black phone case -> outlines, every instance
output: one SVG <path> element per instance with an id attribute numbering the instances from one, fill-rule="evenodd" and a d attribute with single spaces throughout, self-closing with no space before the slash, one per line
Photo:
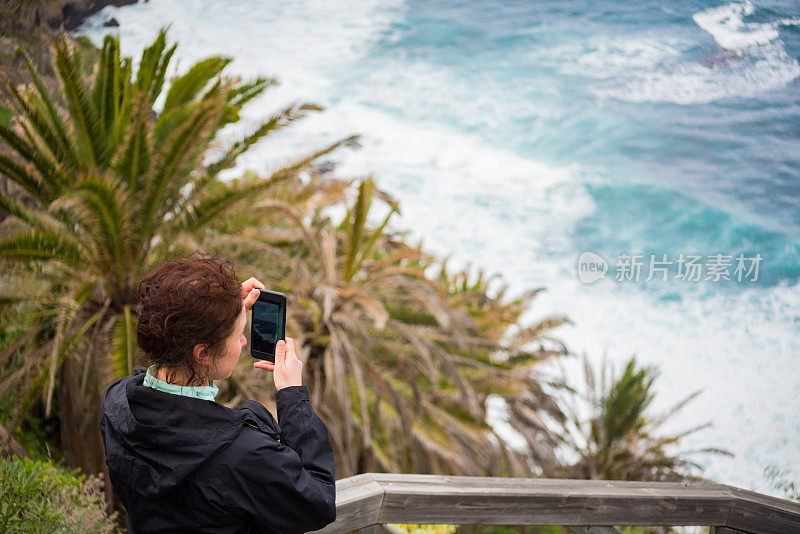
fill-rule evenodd
<path id="1" fill-rule="evenodd" d="M 279 331 L 276 340 L 285 340 L 285 333 L 287 298 L 285 294 L 278 292 L 267 290 L 260 290 L 259 298 L 257 302 L 267 302 L 280 305 L 280 309 L 281 319 Z M 250 352 L 252 357 L 260 360 L 275 361 L 275 356 L 274 351 L 273 353 L 256 350 L 254 340 L 256 335 L 258 335 L 255 331 L 255 326 L 256 320 L 251 315 L 250 342 Z M 255 310 L 256 303 L 253 308 Z"/>

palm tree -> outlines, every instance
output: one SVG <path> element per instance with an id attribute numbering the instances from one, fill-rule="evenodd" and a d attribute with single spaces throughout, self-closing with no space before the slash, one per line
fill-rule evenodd
<path id="1" fill-rule="evenodd" d="M 579 410 L 570 410 L 569 424 L 565 425 L 565 442 L 577 460 L 566 465 L 559 471 L 559 475 L 574 478 L 615 480 L 668 481 L 701 480 L 694 472 L 703 468 L 686 457 L 692 453 L 731 454 L 721 449 L 711 448 L 674 452 L 683 438 L 709 426 L 707 423 L 676 434 L 667 435 L 659 433 L 659 428 L 671 417 L 699 395 L 699 390 L 677 403 L 663 415 L 651 415 L 648 410 L 655 396 L 654 387 L 657 371 L 652 366 L 639 366 L 634 355 L 626 362 L 624 370 L 617 376 L 604 358 L 599 378 L 584 355 L 584 366 L 589 414 L 588 420 L 578 416 Z"/>
<path id="2" fill-rule="evenodd" d="M 33 81 L 31 88 L 9 87 L 17 115 L 10 126 L 0 125 L 0 173 L 15 191 L 0 196 L 0 207 L 12 216 L 4 221 L 0 255 L 4 273 L 0 302 L 31 326 L 0 351 L 0 398 L 17 398 L 11 426 L 13 430 L 37 399 L 42 398 L 47 416 L 56 409 L 67 462 L 95 473 L 103 468 L 104 460 L 97 420 L 100 394 L 111 379 L 128 374 L 137 360 L 135 337 L 135 286 L 146 270 L 174 254 L 174 242 L 187 234 L 203 234 L 216 217 L 257 199 L 271 186 L 304 170 L 318 157 L 354 140 L 343 140 L 287 163 L 263 178 L 221 181 L 218 173 L 234 165 L 238 157 L 258 141 L 321 107 L 308 103 L 294 103 L 276 112 L 239 140 L 227 145 L 216 138 L 221 128 L 238 120 L 241 107 L 278 82 L 263 77 L 247 82 L 221 74 L 231 58 L 208 57 L 192 65 L 184 74 L 174 77 L 164 95 L 165 78 L 177 45 L 167 46 L 165 30 L 143 51 L 135 75 L 131 58 L 121 56 L 118 38 L 106 36 L 92 76 L 83 75 L 80 53 L 63 34 L 53 42 L 54 68 L 62 90 L 56 95 L 46 88 L 29 58 L 23 54 Z M 161 95 L 164 104 L 153 107 Z"/>

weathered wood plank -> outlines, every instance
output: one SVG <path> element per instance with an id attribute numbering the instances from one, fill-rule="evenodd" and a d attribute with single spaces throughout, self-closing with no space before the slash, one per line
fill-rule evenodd
<path id="1" fill-rule="evenodd" d="M 800 503 L 773 497 L 734 487 L 728 487 L 735 499 L 732 510 L 726 526 L 746 532 L 772 534 L 780 534 L 792 532 L 800 532 Z"/>
<path id="2" fill-rule="evenodd" d="M 379 518 L 380 523 L 411 521 L 421 523 L 491 524 L 520 525 L 724 525 L 732 505 L 732 496 L 727 486 L 703 483 L 655 483 L 546 479 L 528 479 L 469 477 L 446 477 L 427 475 L 389 475 L 375 474 L 375 480 L 387 490 Z"/>
<path id="3" fill-rule="evenodd" d="M 706 482 L 660 482 L 616 481 L 548 478 L 521 478 L 466 476 L 446 476 L 438 475 L 371 473 L 370 476 L 379 483 L 391 483 L 397 488 L 422 484 L 434 491 L 440 488 L 445 491 L 460 490 L 469 492 L 498 489 L 505 491 L 513 491 L 526 492 L 528 487 L 556 490 L 588 490 L 604 493 L 609 488 L 644 489 L 649 492 L 678 491 L 685 492 L 697 490 L 729 490 L 731 486 Z"/>
<path id="4" fill-rule="evenodd" d="M 719 527 L 716 531 L 728 534 L 772 532 L 800 532 L 800 504 L 770 497 L 724 485 L 707 483 L 662 483 L 583 480 L 458 477 L 422 475 L 366 474 L 337 481 L 337 521 L 319 532 L 330 534 L 347 532 L 382 523 L 427 523 L 527 525 L 560 525 L 580 528 L 585 525 L 630 525 L 663 526 L 697 525 Z"/>
<path id="5" fill-rule="evenodd" d="M 322 534 L 337 534 L 349 532 L 374 525 L 380 522 L 378 516 L 384 497 L 385 491 L 382 486 L 375 482 L 372 474 L 363 474 L 336 481 L 336 488 L 337 518 L 335 522 L 322 529 L 314 532 Z"/>

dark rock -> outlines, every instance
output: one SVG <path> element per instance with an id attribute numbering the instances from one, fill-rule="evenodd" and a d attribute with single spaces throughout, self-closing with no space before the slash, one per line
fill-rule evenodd
<path id="1" fill-rule="evenodd" d="M 136 3 L 138 0 L 73 0 L 63 5 L 60 20 L 56 22 L 62 24 L 66 30 L 72 30 L 78 27 L 86 18 L 102 9 L 107 5 L 111 5 L 119 7 Z"/>
<path id="2" fill-rule="evenodd" d="M 103 24 L 106 27 L 116 27 L 120 26 L 119 21 L 118 23 L 117 19 L 112 17 Z"/>

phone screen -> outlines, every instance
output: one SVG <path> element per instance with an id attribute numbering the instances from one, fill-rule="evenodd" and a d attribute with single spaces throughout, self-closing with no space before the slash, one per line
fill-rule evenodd
<path id="1" fill-rule="evenodd" d="M 282 306 L 276 303 L 261 301 L 256 301 L 252 308 L 252 336 L 251 343 L 254 350 L 265 353 L 275 354 L 276 343 L 279 339 L 280 333 L 284 331 Z"/>

